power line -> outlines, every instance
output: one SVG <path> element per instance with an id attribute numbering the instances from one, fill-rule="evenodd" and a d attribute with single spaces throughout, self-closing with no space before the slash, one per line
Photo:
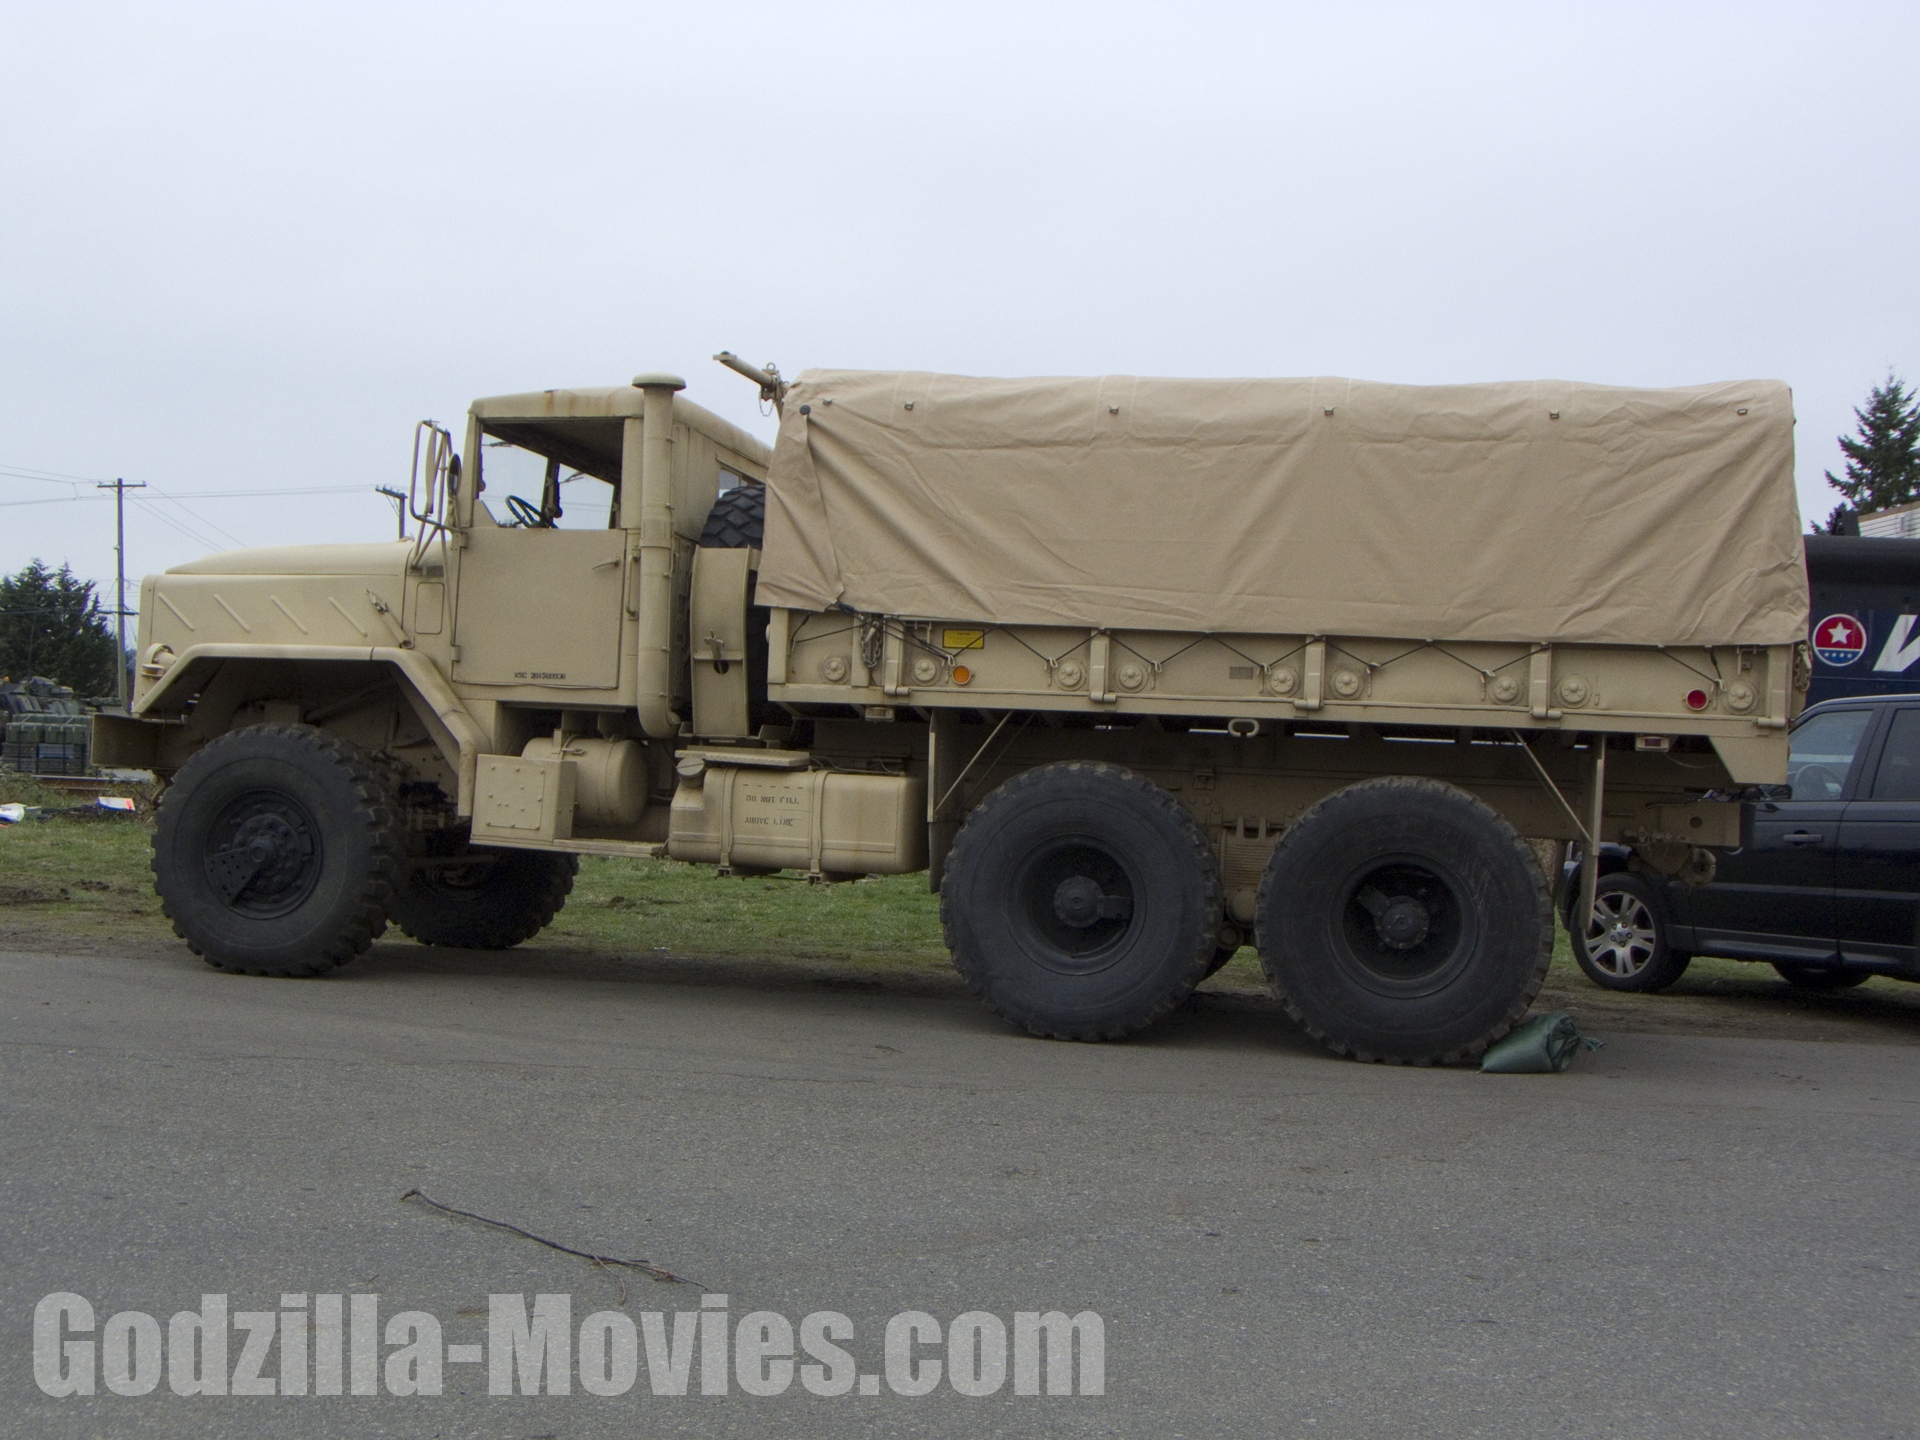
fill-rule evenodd
<path id="1" fill-rule="evenodd" d="M 62 472 L 47 471 L 31 467 L 15 465 L 9 462 L 0 462 L 0 473 L 19 478 L 45 480 L 51 483 L 102 483 L 99 477 L 90 477 L 73 475 Z"/>
<path id="2" fill-rule="evenodd" d="M 220 548 L 219 543 L 205 535 L 194 530 L 173 516 L 151 504 L 136 499 L 136 503 L 141 505 L 144 513 L 168 526 L 195 543 L 209 550 L 216 550 Z"/>
<path id="3" fill-rule="evenodd" d="M 171 500 L 212 498 L 273 500 L 285 497 L 333 494 L 369 494 L 368 487 L 361 485 L 341 486 L 297 487 L 269 490 L 234 490 L 191 492 L 167 492 L 166 497 Z M 0 501 L 0 509 L 62 503 L 102 501 L 104 496 L 76 494 L 39 500 Z"/>
<path id="4" fill-rule="evenodd" d="M 194 492 L 168 492 L 172 498 L 275 498 L 283 496 L 346 493 L 367 494 L 368 486 L 356 485 L 337 486 L 295 487 L 281 489 L 229 490 Z"/>
<path id="5" fill-rule="evenodd" d="M 181 503 L 179 498 L 155 486 L 150 487 L 154 495 L 173 504 L 200 523 L 239 546 L 245 547 L 247 543 L 219 525 Z"/>

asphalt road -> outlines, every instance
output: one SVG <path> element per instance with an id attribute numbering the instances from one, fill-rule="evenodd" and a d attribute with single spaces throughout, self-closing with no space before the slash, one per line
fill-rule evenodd
<path id="1" fill-rule="evenodd" d="M 318 983 L 232 979 L 188 958 L 0 954 L 0 1435 L 17 1436 L 1119 1435 L 1124 1436 L 1905 1436 L 1920 1432 L 1920 1048 L 1621 1034 L 1561 1077 L 1372 1068 L 1332 1059 L 1247 1007 L 1215 1005 L 1124 1046 L 1059 1045 L 1013 1035 L 963 997 L 745 982 L 687 983 L 684 968 L 552 957 L 487 957 L 384 944 L 359 965 Z M 1104 1396 L 843 1395 L 654 1396 L 646 1376 L 625 1396 L 488 1396 L 485 1365 L 449 1364 L 442 1397 L 314 1397 L 44 1396 L 32 1380 L 32 1313 L 43 1294 L 78 1291 L 98 1309 L 168 1316 L 220 1291 L 235 1310 L 275 1308 L 283 1292 L 379 1292 L 382 1312 L 431 1311 L 453 1344 L 482 1339 L 490 1293 L 570 1292 L 573 1321 L 621 1302 L 615 1273 L 398 1198 L 410 1188 L 594 1252 L 652 1260 L 729 1297 L 729 1313 L 844 1311 L 861 1373 L 880 1372 L 881 1330 L 895 1312 L 1095 1310 L 1105 1322 Z M 697 1289 L 631 1280 L 626 1310 L 698 1310 Z"/>

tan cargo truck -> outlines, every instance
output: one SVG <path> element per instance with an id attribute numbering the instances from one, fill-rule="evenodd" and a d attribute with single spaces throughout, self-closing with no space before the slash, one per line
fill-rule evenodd
<path id="1" fill-rule="evenodd" d="M 781 412 L 774 450 L 681 397 L 677 377 L 485 399 L 472 405 L 462 448 L 432 425 L 416 437 L 411 540 L 218 554 L 143 581 L 132 715 L 98 722 L 97 758 L 167 776 L 154 840 L 156 885 L 178 933 L 215 967 L 254 974 L 317 974 L 352 959 L 391 923 L 425 944 L 508 947 L 540 931 L 566 900 L 580 854 L 670 856 L 741 876 L 787 869 L 821 880 L 928 870 L 957 969 L 995 1012 L 1042 1036 L 1114 1039 L 1163 1017 L 1242 943 L 1253 943 L 1288 1012 L 1337 1052 L 1418 1063 L 1472 1058 L 1523 1016 L 1542 982 L 1554 938 L 1547 882 L 1529 840 L 1625 842 L 1645 869 L 1702 880 L 1741 834 L 1742 798 L 1785 780 L 1786 732 L 1804 690 L 1807 601 L 1793 485 L 1790 393 L 1771 381 L 1650 392 L 1557 383 L 1419 388 L 1336 381 L 986 380 L 916 373 L 809 372 L 791 385 L 728 357 Z"/>

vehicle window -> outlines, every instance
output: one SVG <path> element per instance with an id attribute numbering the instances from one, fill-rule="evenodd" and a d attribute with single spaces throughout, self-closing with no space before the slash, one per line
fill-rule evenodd
<path id="1" fill-rule="evenodd" d="M 1920 800 L 1920 709 L 1901 709 L 1896 711 L 1891 724 L 1871 792 L 1871 798 L 1881 800 Z"/>
<path id="2" fill-rule="evenodd" d="M 482 443 L 482 502 L 500 524 L 514 523 L 525 508 L 507 506 L 507 495 L 515 495 L 537 512 L 542 504 L 550 461 L 544 455 L 490 436 Z M 556 477 L 561 512 L 556 521 L 557 529 L 607 528 L 610 522 L 609 503 L 617 505 L 615 487 L 565 466 L 558 466 Z"/>
<path id="3" fill-rule="evenodd" d="M 1835 711 L 1811 718 L 1793 731 L 1787 775 L 1794 800 L 1828 800 L 1840 797 L 1853 759 L 1873 715 L 1869 709 Z"/>

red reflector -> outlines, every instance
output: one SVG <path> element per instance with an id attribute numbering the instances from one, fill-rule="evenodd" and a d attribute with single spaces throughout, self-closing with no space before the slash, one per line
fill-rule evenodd
<path id="1" fill-rule="evenodd" d="M 1705 690 L 1697 688 L 1688 692 L 1685 698 L 1685 702 L 1688 708 L 1695 711 L 1705 710 L 1709 702 L 1709 695 Z"/>

